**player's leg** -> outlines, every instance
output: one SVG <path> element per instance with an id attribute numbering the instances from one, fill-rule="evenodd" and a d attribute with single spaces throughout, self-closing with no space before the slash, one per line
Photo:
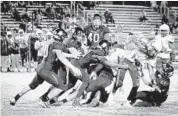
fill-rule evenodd
<path id="1" fill-rule="evenodd" d="M 55 73 L 52 71 L 44 70 L 40 72 L 41 77 L 46 81 L 51 84 L 55 87 L 57 88 L 54 88 L 51 90 L 50 91 L 46 97 L 48 99 L 46 99 L 42 101 L 46 102 L 50 99 L 54 98 L 56 96 L 62 92 L 60 91 L 65 91 L 69 88 L 66 86 L 65 86 L 64 82 L 61 78 L 60 76 L 59 76 Z"/>
<path id="2" fill-rule="evenodd" d="M 82 83 L 81 87 L 79 88 L 79 92 L 78 92 L 76 97 L 73 103 L 73 106 L 81 106 L 80 102 L 79 104 L 80 98 L 86 89 L 87 92 L 96 91 L 96 90 L 99 86 L 98 81 L 99 83 L 99 78 L 95 79 L 97 80 L 93 80 L 87 81 Z"/>
<path id="3" fill-rule="evenodd" d="M 74 101 L 72 105 L 75 106 L 80 106 L 80 102 L 79 104 L 80 97 L 81 97 L 83 93 L 89 85 L 89 82 L 83 82 L 80 88 L 79 87 L 79 92 L 78 92 Z"/>
<path id="4" fill-rule="evenodd" d="M 137 93 L 135 97 L 135 99 L 132 105 L 135 106 L 140 105 L 136 103 L 138 102 L 136 101 L 141 100 L 143 102 L 147 102 L 147 105 L 150 105 L 151 103 L 151 106 L 155 106 L 156 105 L 155 92 L 156 91 L 141 91 L 137 92 Z"/>
<path id="5" fill-rule="evenodd" d="M 114 85 L 116 81 L 116 79 L 114 77 L 113 80 L 111 84 L 107 87 L 105 88 L 105 92 L 106 90 L 109 95 L 107 100 L 107 104 L 110 105 L 114 104 L 114 95 L 116 94 L 113 93 Z"/>
<path id="6" fill-rule="evenodd" d="M 63 80 L 63 82 L 66 82 L 66 71 L 65 70 L 63 70 L 63 67 L 60 67 L 59 70 L 56 70 L 56 73 L 58 73 L 58 74 L 61 78 Z M 46 98 L 50 91 L 52 91 L 53 89 L 59 89 L 55 87 L 53 85 L 41 96 L 40 99 L 43 99 Z M 61 92 L 59 91 L 59 92 Z M 59 94 L 60 94 L 60 93 Z"/>
<path id="7" fill-rule="evenodd" d="M 149 70 L 146 63 L 143 65 L 144 67 L 143 71 L 144 75 L 145 76 L 141 77 L 141 78 L 145 85 L 146 85 L 150 86 L 151 84 L 151 79 L 149 75 Z"/>
<path id="8" fill-rule="evenodd" d="M 46 100 L 46 97 L 52 89 L 55 89 L 56 87 L 55 88 L 52 84 L 47 91 L 39 98 L 42 99 L 43 102 L 45 98 Z"/>
<path id="9" fill-rule="evenodd" d="M 60 95 L 64 96 L 67 94 L 69 94 L 56 87 L 54 87 L 50 89 L 44 94 L 43 94 L 41 98 L 47 98 L 48 98 L 51 104 L 53 104 L 58 101 L 61 101 L 57 99 L 59 98 L 58 97 L 62 96 Z M 58 71 L 59 74 L 58 75 L 60 76 L 59 81 L 64 83 L 66 84 L 66 70 L 61 67 Z M 74 86 L 77 80 L 75 77 L 70 74 L 69 79 L 69 83 L 66 85 L 68 88 L 69 89 Z M 66 101 L 65 99 L 66 103 L 68 100 L 68 98 Z M 40 100 L 44 101 L 42 99 Z M 64 93 L 65 95 L 63 95 Z M 70 100 L 70 97 L 69 99 Z"/>
<path id="10" fill-rule="evenodd" d="M 140 84 L 140 79 L 138 71 L 135 65 L 132 63 L 128 61 L 127 63 L 127 65 L 128 63 L 131 68 L 129 70 L 130 75 L 132 79 L 132 82 L 133 86 L 127 99 L 127 100 L 131 101 L 129 100 L 133 101 L 132 100 L 136 95 L 138 88 Z"/>
<path id="11" fill-rule="evenodd" d="M 89 75 L 86 70 L 85 68 L 81 68 L 79 60 L 73 60 L 72 59 L 71 64 L 80 69 L 80 70 L 82 74 L 83 75 L 79 77 L 75 77 L 77 78 L 81 80 L 82 80 L 82 82 L 90 81 L 89 80 Z M 73 72 L 71 71 L 70 71 L 71 73 Z M 70 69 L 69 68 L 69 70 L 70 70 Z"/>
<path id="12" fill-rule="evenodd" d="M 106 70 L 103 70 L 99 75 L 98 79 L 95 80 L 97 81 L 91 81 L 88 88 L 86 89 L 87 93 L 89 91 L 94 92 L 92 91 L 96 91 L 96 93 L 90 105 L 90 106 L 95 107 L 102 103 L 103 102 L 102 104 L 106 102 L 111 103 L 111 101 L 108 102 L 109 98 L 109 94 L 113 89 L 115 81 L 112 81 L 113 75 Z M 107 94 L 103 94 L 101 97 L 101 93 L 105 93 Z M 102 91 L 97 91 L 100 90 Z"/>
<path id="13" fill-rule="evenodd" d="M 33 90 L 45 81 L 40 77 L 40 76 L 36 74 L 31 83 L 23 88 L 16 96 L 11 99 L 10 100 L 10 105 L 15 105 L 16 102 L 24 95 L 31 90 Z"/>
<path id="14" fill-rule="evenodd" d="M 88 82 L 84 82 L 80 88 L 75 100 L 74 99 L 73 105 L 76 106 L 80 106 L 80 105 L 79 101 L 82 94 L 86 89 L 87 94 L 89 92 L 91 92 L 96 91 L 100 89 L 100 88 L 104 88 L 111 84 L 111 81 L 104 77 L 102 76 L 106 76 L 106 75 L 102 73 L 102 75 L 98 75 L 100 76 L 95 80 L 91 80 Z"/>
<path id="15" fill-rule="evenodd" d="M 149 76 L 152 82 L 153 81 L 155 80 L 155 68 L 148 63 L 147 66 L 147 68 L 149 72 Z M 151 84 L 151 83 L 150 82 L 150 84 Z"/>
<path id="16" fill-rule="evenodd" d="M 58 105 L 56 106 L 61 105 L 75 98 L 78 92 L 78 90 L 82 83 L 79 79 L 76 83 L 76 85 L 65 92 L 57 97 L 56 103 L 53 104 L 56 105 Z"/>
<path id="17" fill-rule="evenodd" d="M 124 82 L 125 75 L 127 71 L 128 70 L 122 69 L 120 69 L 120 71 L 116 80 L 116 83 L 114 87 L 113 92 L 114 94 L 117 90 L 117 89 L 123 85 L 123 80 Z"/>
<path id="18" fill-rule="evenodd" d="M 101 104 L 100 100 L 101 96 L 101 91 L 99 90 L 96 91 L 87 93 L 87 97 L 88 97 L 86 102 L 84 103 L 88 106 L 86 107 L 96 107 L 100 105 Z"/>

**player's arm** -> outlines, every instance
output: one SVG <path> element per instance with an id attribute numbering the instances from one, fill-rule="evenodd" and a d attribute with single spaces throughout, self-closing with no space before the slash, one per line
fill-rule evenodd
<path id="1" fill-rule="evenodd" d="M 73 71 L 71 72 L 75 75 L 73 76 L 81 76 L 82 75 L 80 69 L 77 68 L 70 63 L 62 53 L 63 52 L 59 50 L 54 52 L 56 53 L 56 54 L 59 60 L 65 65 Z"/>
<path id="2" fill-rule="evenodd" d="M 98 64 L 97 65 L 94 70 L 95 73 L 98 73 L 104 66 L 104 65 L 100 63 Z"/>
<path id="3" fill-rule="evenodd" d="M 123 65 L 124 64 L 120 64 L 110 61 L 105 61 L 103 62 L 106 66 L 107 65 L 113 68 L 126 69 L 130 68 L 129 67 L 129 66 L 125 64 Z"/>
<path id="4" fill-rule="evenodd" d="M 64 53 L 60 50 L 54 50 L 54 51 L 56 54 L 59 60 L 65 65 L 70 68 L 73 68 L 74 67 L 66 58 Z"/>
<path id="5" fill-rule="evenodd" d="M 90 51 L 93 52 L 92 54 L 100 56 L 104 56 L 105 54 L 102 50 L 98 49 L 96 50 Z"/>
<path id="6" fill-rule="evenodd" d="M 104 57 L 102 56 L 92 55 L 95 57 L 99 59 L 97 60 L 100 60 L 104 65 L 109 66 L 113 68 L 126 69 L 130 68 L 129 67 L 128 65 L 119 64 L 115 62 L 109 61 Z"/>
<path id="7" fill-rule="evenodd" d="M 97 73 L 104 67 L 104 65 L 100 63 L 98 64 L 97 65 L 95 68 L 91 73 L 89 78 L 92 79 L 97 77 Z"/>
<path id="8" fill-rule="evenodd" d="M 53 49 L 54 52 L 58 52 L 62 54 L 64 54 L 62 55 L 68 58 L 78 58 L 78 54 L 69 54 L 68 51 L 69 51 L 67 47 L 64 45 L 59 44 L 55 44 L 54 48 Z"/>
<path id="9" fill-rule="evenodd" d="M 68 57 L 72 57 L 72 55 L 67 53 L 64 53 L 64 51 L 68 51 L 67 50 L 66 46 L 59 44 L 54 44 L 53 47 L 53 53 L 54 51 L 59 59 L 60 60 L 62 60 L 60 61 L 68 67 L 71 68 L 73 68 L 73 65 L 65 58 Z"/>
<path id="10" fill-rule="evenodd" d="M 65 57 L 66 58 L 73 58 L 78 59 L 80 56 L 80 54 L 71 54 L 63 52 L 62 51 L 58 49 L 54 49 L 53 51 L 57 53 L 55 54 L 59 53 Z"/>

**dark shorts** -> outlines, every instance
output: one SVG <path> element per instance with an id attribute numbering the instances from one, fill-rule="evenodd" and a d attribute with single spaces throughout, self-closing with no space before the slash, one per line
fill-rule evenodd
<path id="1" fill-rule="evenodd" d="M 61 67 L 58 71 L 58 74 L 61 78 L 66 85 L 66 79 L 67 73 L 65 67 Z M 69 89 L 73 87 L 76 83 L 78 79 L 75 77 L 69 72 L 69 80 L 68 85 L 67 85 Z"/>

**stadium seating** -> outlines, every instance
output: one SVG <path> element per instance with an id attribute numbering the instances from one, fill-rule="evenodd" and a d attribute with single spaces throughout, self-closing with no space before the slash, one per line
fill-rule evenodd
<path id="1" fill-rule="evenodd" d="M 18 27 L 20 23 L 21 22 L 16 21 L 12 19 L 12 13 L 5 13 L 7 14 L 1 13 L 2 22 L 8 26 L 10 28 L 18 28 Z M 33 6 L 27 6 L 26 8 L 24 7 L 25 8 L 19 7 L 21 8 L 16 8 L 20 14 L 23 13 L 27 8 L 27 12 L 30 18 L 32 18 L 32 13 L 34 10 L 38 10 L 39 8 L 43 11 L 45 11 L 45 7 L 43 6 L 31 5 Z M 42 25 L 40 26 L 45 27 L 46 25 L 50 25 L 52 27 L 56 27 L 59 22 L 59 20 L 47 20 L 49 19 L 45 16 L 42 16 Z M 60 4 L 62 3 L 58 4 L 58 5 L 65 6 L 69 4 Z"/>
<path id="2" fill-rule="evenodd" d="M 150 33 L 149 32 L 151 29 L 152 28 L 156 31 L 161 23 L 162 15 L 156 12 L 152 9 L 148 7 L 144 6 L 123 5 L 108 5 L 100 4 L 99 6 L 94 9 L 89 10 L 85 10 L 86 14 L 89 17 L 87 18 L 92 18 L 93 14 L 98 13 L 102 15 L 104 21 L 104 17 L 103 15 L 106 9 L 108 9 L 112 14 L 114 18 L 115 22 L 116 25 L 110 24 L 104 24 L 110 28 L 111 33 L 115 33 L 116 28 L 118 24 L 122 26 L 123 29 L 122 30 L 123 35 L 122 38 L 125 39 L 129 32 Z M 20 22 L 14 21 L 11 17 L 12 13 L 8 13 L 5 15 L 2 13 L 1 12 L 2 22 L 7 25 L 11 28 L 18 28 Z M 56 27 L 59 21 L 60 20 L 53 20 L 49 19 L 45 16 L 42 16 L 43 20 L 41 26 L 43 27 L 47 27 L 45 26 L 50 25 L 50 27 Z M 44 6 L 39 6 L 33 5 L 31 6 L 27 6 L 27 10 L 28 13 L 31 18 L 32 16 L 32 11 L 36 9 L 36 10 L 40 8 L 40 9 L 44 11 L 45 10 Z M 147 15 L 148 21 L 146 24 L 142 24 L 139 20 L 142 9 L 145 9 L 145 11 Z M 178 52 L 178 35 L 173 35 L 176 39 L 175 43 L 177 54 Z M 176 7 L 172 7 L 171 10 L 172 13 L 178 12 L 178 8 Z M 17 8 L 17 9 L 21 14 L 26 8 Z M 59 4 L 62 5 L 69 5 L 67 4 Z"/>
<path id="3" fill-rule="evenodd" d="M 170 11 L 173 15 L 174 14 L 175 17 L 178 17 L 178 7 L 171 7 Z"/>
<path id="4" fill-rule="evenodd" d="M 114 33 L 116 33 L 115 32 L 117 25 L 118 24 L 122 26 L 123 30 L 122 34 L 123 33 L 126 33 L 119 39 L 125 39 L 129 32 L 147 33 L 149 33 L 152 27 L 156 32 L 158 30 L 158 26 L 162 24 L 161 23 L 162 15 L 150 8 L 145 6 L 141 6 L 123 5 L 99 5 L 97 8 L 89 10 L 86 10 L 87 13 L 85 14 L 90 18 L 92 18 L 93 14 L 98 13 L 102 16 L 104 21 L 104 16 L 103 16 L 106 9 L 108 9 L 112 14 L 114 18 L 115 22 L 116 25 L 108 24 L 104 24 L 107 25 L 109 27 L 111 32 Z M 144 8 L 147 15 L 148 21 L 146 24 L 142 24 L 139 19 L 140 18 L 140 14 Z M 173 37 L 175 37 L 175 50 L 176 54 L 178 54 L 178 36 L 177 34 L 173 34 Z M 173 13 L 177 12 L 178 15 L 178 8 L 176 7 L 172 7 L 171 10 L 172 8 L 171 12 Z"/>
<path id="5" fill-rule="evenodd" d="M 89 16 L 93 16 L 94 13 L 98 13 L 102 15 L 103 16 L 106 9 L 108 9 L 112 14 L 114 18 L 116 25 L 119 24 L 121 24 L 123 28 L 123 33 L 128 33 L 132 31 L 133 30 L 137 32 L 148 32 L 152 26 L 155 30 L 157 30 L 156 25 L 160 25 L 161 23 L 161 18 L 162 18 L 161 14 L 160 14 L 156 12 L 152 9 L 148 7 L 142 6 L 123 5 L 99 5 L 96 9 L 88 10 L 87 11 L 87 15 Z M 143 25 L 142 24 L 139 19 L 140 18 L 140 14 L 143 8 L 144 9 L 147 15 L 148 21 L 149 22 Z M 111 32 L 114 32 L 115 28 L 114 30 L 113 26 L 107 26 L 110 28 Z"/>

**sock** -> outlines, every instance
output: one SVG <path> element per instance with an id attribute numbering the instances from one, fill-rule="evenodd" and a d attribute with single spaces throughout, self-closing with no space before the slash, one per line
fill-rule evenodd
<path id="1" fill-rule="evenodd" d="M 48 96 L 44 96 L 46 97 L 42 97 L 42 101 L 45 102 L 47 102 L 49 100 Z"/>
<path id="2" fill-rule="evenodd" d="M 20 97 L 21 97 L 18 93 L 14 98 L 16 102 Z"/>
<path id="3" fill-rule="evenodd" d="M 63 99 L 62 102 L 65 103 L 67 102 L 67 99 Z"/>
<path id="4" fill-rule="evenodd" d="M 133 87 L 130 92 L 129 96 L 128 96 L 127 100 L 131 100 L 134 99 L 137 93 L 138 87 Z"/>
<path id="5" fill-rule="evenodd" d="M 56 100 L 52 99 L 48 102 L 50 102 L 50 104 L 52 104 L 56 102 Z"/>

